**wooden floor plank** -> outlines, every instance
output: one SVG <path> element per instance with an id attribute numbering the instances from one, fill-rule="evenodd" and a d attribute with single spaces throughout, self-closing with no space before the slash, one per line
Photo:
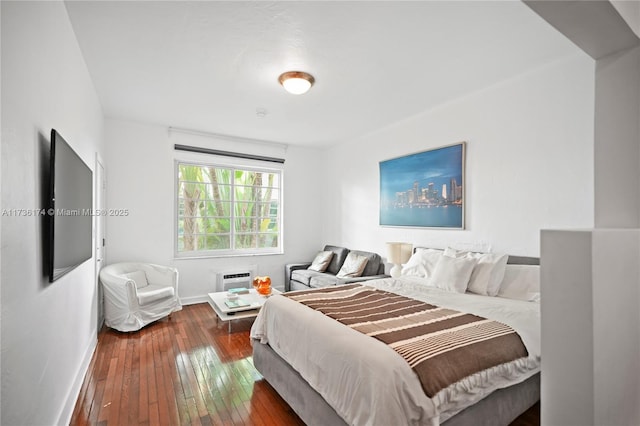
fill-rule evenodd
<path id="1" fill-rule="evenodd" d="M 142 338 L 139 350 L 139 361 L 137 365 L 139 370 L 138 404 L 138 417 L 140 423 L 149 422 L 149 406 L 148 373 L 148 364 L 147 351 Z"/>
<path id="2" fill-rule="evenodd" d="M 70 425 L 118 426 L 122 424 L 139 425 L 188 425 L 272 426 L 305 425 L 301 420 L 254 368 L 249 333 L 252 319 L 239 320 L 233 323 L 230 334 L 226 323 L 218 322 L 213 311 L 208 304 L 184 306 L 182 311 L 173 314 L 171 318 L 161 320 L 133 333 L 122 333 L 106 328 L 100 332 L 96 349 L 80 392 Z M 539 403 L 510 426 L 539 426 Z"/>
<path id="3" fill-rule="evenodd" d="M 130 409 L 127 421 L 128 425 L 135 422 L 140 418 L 139 410 L 140 408 L 139 401 L 139 396 L 141 393 L 140 388 L 141 372 L 140 363 L 141 353 L 140 346 L 135 344 L 135 341 L 131 338 L 130 343 L 132 346 L 132 360 L 130 388 Z"/>

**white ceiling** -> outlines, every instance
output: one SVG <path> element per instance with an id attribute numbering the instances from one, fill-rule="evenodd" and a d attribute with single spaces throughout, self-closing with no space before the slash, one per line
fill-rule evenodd
<path id="1" fill-rule="evenodd" d="M 106 116 L 240 137 L 310 146 L 326 146 L 361 136 L 465 94 L 577 52 L 579 50 L 520 1 L 330 2 L 261 2 L 66 1 L 66 7 Z M 308 94 L 296 96 L 286 93 L 276 80 L 280 73 L 291 69 L 311 72 L 317 82 Z M 266 110 L 266 117 L 258 118 L 257 109 Z"/>

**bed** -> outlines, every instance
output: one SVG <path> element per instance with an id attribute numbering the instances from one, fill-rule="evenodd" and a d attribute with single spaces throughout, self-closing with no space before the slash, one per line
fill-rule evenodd
<path id="1" fill-rule="evenodd" d="M 540 390 L 539 259 L 508 256 L 489 266 L 477 259 L 486 259 L 487 254 L 466 253 L 426 249 L 417 249 L 403 270 L 403 276 L 370 281 L 365 283 L 312 291 L 293 292 L 272 297 L 265 303 L 251 330 L 254 366 L 308 425 L 388 425 L 395 424 L 418 425 L 506 425 L 538 401 Z M 468 376 L 447 378 L 438 388 L 424 383 L 421 376 L 390 342 L 381 341 L 377 333 L 387 337 L 386 331 L 367 333 L 344 318 L 338 319 L 325 308 L 329 299 L 329 305 L 370 295 L 389 298 L 420 307 L 426 306 L 447 314 L 445 318 L 478 317 L 480 322 L 508 327 L 518 339 L 526 352 L 506 361 L 502 360 Z M 499 289 L 493 284 L 493 295 L 453 291 L 448 281 L 442 285 L 443 277 L 455 282 L 459 279 L 442 271 L 443 257 L 447 261 L 475 256 L 476 260 L 472 270 L 492 273 L 480 277 L 498 283 Z M 474 359 L 482 358 L 493 341 L 487 339 L 481 356 L 473 355 Z M 458 358 L 459 354 L 451 350 L 446 359 Z M 379 322 L 392 324 L 397 319 L 387 318 Z M 501 339 L 494 347 L 503 348 Z M 474 262 L 454 261 L 466 265 Z M 491 254 L 494 261 L 499 257 Z"/>

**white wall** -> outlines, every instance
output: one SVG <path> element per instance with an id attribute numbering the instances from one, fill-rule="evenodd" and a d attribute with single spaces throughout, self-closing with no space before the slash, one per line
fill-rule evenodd
<path id="1" fill-rule="evenodd" d="M 594 355 L 593 351 L 594 295 L 590 287 L 593 280 L 592 259 L 592 234 L 589 230 L 579 231 L 544 231 L 541 236 L 541 342 L 542 358 L 541 389 L 542 399 L 547 403 L 541 413 L 541 425 L 593 425 L 594 384 Z M 571 383 L 570 392 L 564 383 Z"/>
<path id="2" fill-rule="evenodd" d="M 497 251 L 520 255 L 539 256 L 539 232 L 541 228 L 593 226 L 594 181 L 593 154 L 594 60 L 581 53 L 463 97 L 347 144 L 336 146 L 329 152 L 327 196 L 332 202 L 326 206 L 326 240 L 354 248 L 374 250 L 384 254 L 384 242 L 398 240 L 431 247 L 457 246 L 472 249 Z M 462 231 L 380 227 L 378 223 L 379 188 L 379 161 L 454 143 L 467 140 L 466 165 L 466 229 Z"/>
<path id="3" fill-rule="evenodd" d="M 543 231 L 541 265 L 542 373 L 541 384 L 542 402 L 541 425 L 637 425 L 640 418 L 640 384 L 635 373 L 640 370 L 640 335 L 637 330 L 640 317 L 638 306 L 640 269 L 637 261 L 640 254 L 640 231 L 636 229 L 596 229 L 577 231 Z"/>
<path id="4" fill-rule="evenodd" d="M 592 250 L 593 254 L 592 268 L 593 272 L 593 361 L 594 381 L 593 385 L 594 401 L 594 425 L 640 425 L 640 380 L 635 373 L 629 376 L 629 372 L 640 372 L 640 335 L 639 331 L 640 317 L 640 266 L 638 262 L 640 255 L 640 229 L 594 229 L 592 234 L 593 242 Z M 550 330 L 547 326 L 542 330 Z"/>
<path id="5" fill-rule="evenodd" d="M 1 336 L 2 358 L 2 424 L 22 424 L 37 425 L 68 424 L 86 369 L 96 343 L 97 329 L 96 288 L 93 259 L 86 262 L 51 285 L 43 272 L 42 249 L 43 225 L 40 217 L 17 217 L 2 215 L 2 313 Z M 96 152 L 102 152 L 102 111 L 62 2 L 1 2 L 2 72 L 2 209 L 34 209 L 43 207 L 42 197 L 47 191 L 46 182 L 42 181 L 43 171 L 48 165 L 49 135 L 52 128 L 56 128 L 92 170 Z"/>
<path id="6" fill-rule="evenodd" d="M 640 127 L 638 117 L 640 117 L 640 46 L 600 58 L 597 62 L 595 85 L 596 89 L 595 124 L 595 226 L 599 228 L 636 228 L 640 226 L 640 193 L 638 189 L 640 185 Z"/>
<path id="7" fill-rule="evenodd" d="M 596 10 L 582 2 L 572 13 L 573 18 L 556 27 L 569 36 L 576 36 L 576 42 L 588 51 L 594 46 L 607 46 L 606 50 L 599 49 L 595 77 L 595 119 L 594 150 L 595 170 L 594 229 L 580 232 L 584 237 L 576 238 L 576 231 L 542 231 L 541 265 L 542 309 L 542 424 L 627 425 L 640 425 L 640 379 L 637 374 L 628 374 L 640 370 L 640 335 L 637 328 L 640 323 L 640 272 L 637 264 L 640 253 L 640 194 L 638 190 L 640 175 L 640 55 L 639 39 L 631 48 L 627 37 L 618 38 L 614 35 L 629 33 L 626 24 L 609 20 L 609 26 L 592 26 L 593 21 L 606 23 L 612 13 L 612 7 L 605 2 Z M 545 19 L 556 18 L 555 6 L 547 4 Z M 571 261 L 577 254 L 581 254 L 579 261 Z M 562 344 L 571 335 L 570 345 Z"/>
<path id="8" fill-rule="evenodd" d="M 635 1 L 621 0 L 611 0 L 612 4 L 625 21 L 638 37 L 640 37 L 640 2 Z"/>
<path id="9" fill-rule="evenodd" d="M 284 255 L 251 256 L 195 259 L 174 259 L 174 217 L 175 181 L 174 161 L 176 157 L 186 155 L 173 149 L 174 143 L 183 143 L 183 139 L 178 139 L 163 126 L 154 126 L 119 120 L 109 119 L 105 125 L 105 137 L 107 144 L 106 160 L 109 165 L 107 172 L 107 203 L 109 208 L 122 208 L 131 211 L 128 217 L 107 217 L 107 242 L 108 262 L 139 260 L 175 266 L 180 272 L 179 295 L 185 303 L 203 301 L 207 293 L 215 290 L 213 278 L 216 271 L 223 271 L 255 264 L 259 275 L 271 275 L 274 287 L 284 288 L 284 277 L 283 268 L 285 263 L 311 260 L 315 252 L 320 249 L 322 216 L 319 197 L 319 189 L 323 183 L 322 153 L 317 150 L 290 146 L 284 155 Z M 198 145 L 221 149 L 215 139 L 204 140 Z M 216 157 L 201 155 L 201 161 L 212 161 Z"/>

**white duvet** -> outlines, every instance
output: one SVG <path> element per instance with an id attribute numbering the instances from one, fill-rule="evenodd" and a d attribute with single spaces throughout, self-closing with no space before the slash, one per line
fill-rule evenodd
<path id="1" fill-rule="evenodd" d="M 540 370 L 540 320 L 538 303 L 503 298 L 453 293 L 426 286 L 423 279 L 415 277 L 400 277 L 368 281 L 364 284 L 441 306 L 471 313 L 507 324 L 519 333 L 529 353 L 529 359 L 516 361 L 472 375 L 442 390 L 432 398 L 426 397 L 417 376 L 402 357 L 384 343 L 349 328 L 321 313 L 281 295 L 271 296 L 261 310 L 251 330 L 251 337 L 271 346 L 274 351 L 294 368 L 336 411 L 350 425 L 436 425 L 496 390 L 523 381 Z"/>

